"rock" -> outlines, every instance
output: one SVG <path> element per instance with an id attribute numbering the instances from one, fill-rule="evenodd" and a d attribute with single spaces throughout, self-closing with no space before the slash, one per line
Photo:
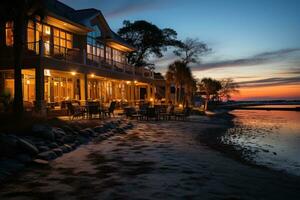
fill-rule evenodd
<path id="1" fill-rule="evenodd" d="M 45 125 L 37 124 L 32 127 L 32 131 L 35 136 L 43 138 L 47 140 L 54 141 L 55 137 L 55 136 L 52 130 L 52 127 L 51 127 Z"/>
<path id="2" fill-rule="evenodd" d="M 77 147 L 78 146 L 74 143 L 69 145 L 73 148 L 71 149 L 76 149 Z"/>
<path id="3" fill-rule="evenodd" d="M 85 144 L 89 142 L 90 140 L 87 138 L 82 136 L 78 136 L 77 139 L 80 143 L 81 144 Z"/>
<path id="4" fill-rule="evenodd" d="M 53 151 L 47 151 L 45 152 L 39 153 L 37 156 L 37 158 L 44 160 L 48 160 L 46 161 L 52 160 L 56 158 L 57 158 L 56 152 L 55 154 Z"/>
<path id="5" fill-rule="evenodd" d="M 67 135 L 62 138 L 63 143 L 73 143 L 75 141 L 75 137 L 72 135 Z"/>
<path id="6" fill-rule="evenodd" d="M 38 146 L 38 148 L 40 152 L 44 152 L 49 150 L 51 149 L 47 146 Z"/>
<path id="7" fill-rule="evenodd" d="M 58 148 L 59 147 L 57 143 L 53 142 L 54 143 L 51 143 L 47 146 L 52 149 L 54 148 Z"/>
<path id="8" fill-rule="evenodd" d="M 4 182 L 2 183 L 4 183 L 5 179 L 11 175 L 11 174 L 8 170 L 4 169 L 1 169 L 0 167 L 0 183 Z"/>
<path id="9" fill-rule="evenodd" d="M 75 140 L 74 144 L 77 146 L 81 145 L 81 142 L 79 140 Z"/>
<path id="10" fill-rule="evenodd" d="M 49 165 L 49 162 L 45 160 L 37 159 L 35 159 L 31 162 L 36 165 L 41 166 Z"/>
<path id="11" fill-rule="evenodd" d="M 87 128 L 83 130 L 89 133 L 89 136 L 94 137 L 96 137 L 98 135 L 94 130 L 90 128 Z"/>
<path id="12" fill-rule="evenodd" d="M 21 162 L 17 160 L 13 159 L 9 159 L 5 160 L 1 160 L 0 163 L 1 168 L 8 170 L 10 172 L 14 172 L 18 171 L 23 168 L 24 168 L 25 165 Z"/>
<path id="13" fill-rule="evenodd" d="M 90 132 L 84 129 L 85 130 L 80 130 L 79 133 L 80 135 L 86 137 L 90 137 Z"/>
<path id="14" fill-rule="evenodd" d="M 32 157 L 30 155 L 26 154 L 20 154 L 16 156 L 16 159 L 21 162 L 26 164 L 32 161 Z"/>
<path id="15" fill-rule="evenodd" d="M 63 154 L 63 150 L 59 148 L 52 149 L 52 151 L 58 156 L 62 156 Z"/>
<path id="16" fill-rule="evenodd" d="M 18 144 L 20 148 L 31 155 L 35 155 L 39 153 L 39 151 L 36 146 L 25 140 L 20 138 L 18 138 Z"/>
<path id="17" fill-rule="evenodd" d="M 75 131 L 69 126 L 66 125 L 61 128 L 63 129 L 65 133 L 70 134 L 71 134 Z"/>
<path id="18" fill-rule="evenodd" d="M 67 153 L 73 150 L 73 148 L 69 145 L 66 144 L 60 147 L 60 149 L 64 152 L 62 153 Z"/>
<path id="19" fill-rule="evenodd" d="M 54 134 L 56 139 L 64 137 L 66 134 L 64 130 L 60 128 L 53 128 L 52 131 Z"/>
<path id="20" fill-rule="evenodd" d="M 96 126 L 95 128 L 94 126 L 94 131 L 101 134 L 102 133 L 106 132 L 106 129 L 102 126 Z"/>
<path id="21" fill-rule="evenodd" d="M 12 157 L 18 153 L 18 138 L 16 136 L 12 135 L 0 134 L 0 156 L 7 157 Z"/>

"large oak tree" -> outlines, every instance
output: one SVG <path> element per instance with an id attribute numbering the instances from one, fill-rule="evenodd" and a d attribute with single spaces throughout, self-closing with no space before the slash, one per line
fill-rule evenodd
<path id="1" fill-rule="evenodd" d="M 180 45 L 181 42 L 177 40 L 177 33 L 173 29 L 167 28 L 161 29 L 155 25 L 149 22 L 143 20 L 133 21 L 135 22 L 125 21 L 123 23 L 123 27 L 119 29 L 118 33 L 124 40 L 133 45 L 136 49 L 136 51 L 128 54 L 128 59 L 129 63 L 137 67 L 144 66 L 150 66 L 154 64 L 149 63 L 149 57 L 162 57 L 164 51 L 168 50 L 168 47 Z"/>

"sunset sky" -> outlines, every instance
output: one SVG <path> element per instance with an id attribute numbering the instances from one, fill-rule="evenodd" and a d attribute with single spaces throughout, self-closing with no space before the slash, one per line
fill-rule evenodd
<path id="1" fill-rule="evenodd" d="M 122 25 L 123 20 L 147 20 L 163 28 L 172 28 L 177 31 L 179 40 L 189 37 L 196 38 L 208 44 L 212 51 L 209 55 L 203 57 L 201 63 L 191 66 L 196 78 L 210 77 L 218 79 L 231 77 L 241 85 L 240 94 L 235 96 L 234 99 L 241 100 L 274 99 L 300 99 L 300 0 L 180 0 L 60 0 L 76 9 L 96 8 L 102 11 L 111 27 L 116 32 Z M 164 58 L 155 60 L 156 70 L 165 73 L 167 66 L 177 58 L 169 50 Z"/>

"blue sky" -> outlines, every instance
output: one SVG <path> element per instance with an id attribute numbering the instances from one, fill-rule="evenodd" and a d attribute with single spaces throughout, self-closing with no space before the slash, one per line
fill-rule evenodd
<path id="1" fill-rule="evenodd" d="M 261 82 L 266 79 L 267 86 L 271 81 L 272 86 L 293 85 L 296 87 L 290 92 L 294 94 L 291 98 L 300 98 L 300 0 L 184 0 L 186 1 L 178 0 L 63 0 L 61 1 L 77 9 L 88 8 L 96 8 L 102 11 L 111 27 L 115 31 L 122 26 L 123 20 L 138 20 L 143 19 L 151 22 L 162 28 L 172 28 L 177 31 L 179 40 L 188 37 L 197 38 L 206 43 L 213 51 L 208 55 L 202 58 L 202 63 L 195 65 L 192 68 L 196 77 L 200 78 L 209 76 L 221 79 L 221 78 L 232 77 L 247 88 L 250 80 L 255 87 L 255 80 L 258 87 L 262 87 Z M 156 60 L 157 70 L 165 72 L 167 65 L 175 59 L 173 55 L 169 51 L 164 58 Z M 282 98 L 279 93 L 275 98 Z M 295 94 L 299 88 L 299 95 Z M 277 81 L 285 79 L 290 81 Z"/>

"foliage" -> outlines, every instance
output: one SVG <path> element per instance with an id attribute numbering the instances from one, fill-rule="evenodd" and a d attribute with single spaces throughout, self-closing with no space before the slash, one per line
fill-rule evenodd
<path id="1" fill-rule="evenodd" d="M 196 63 L 200 62 L 200 56 L 211 51 L 205 43 L 201 42 L 196 38 L 196 39 L 191 38 L 187 38 L 187 39 L 179 44 L 177 48 L 174 52 L 175 55 L 179 56 L 182 61 L 187 64 L 192 63 Z"/>
<path id="2" fill-rule="evenodd" d="M 132 22 L 125 20 L 123 23 L 123 27 L 119 29 L 118 33 L 124 40 L 133 45 L 137 50 L 128 54 L 128 59 L 129 63 L 133 65 L 138 67 L 143 66 L 149 66 L 153 65 L 148 61 L 151 56 L 158 57 L 163 57 L 163 52 L 167 50 L 167 48 L 172 46 L 176 46 L 180 43 L 177 39 L 177 33 L 173 29 L 167 28 L 161 29 L 155 25 L 149 22 L 142 20 Z"/>
<path id="3" fill-rule="evenodd" d="M 181 104 L 182 102 L 183 101 L 188 102 L 188 99 L 183 99 L 184 95 L 185 96 L 190 99 L 195 88 L 196 82 L 192 74 L 191 70 L 187 65 L 185 62 L 179 61 L 175 61 L 175 62 L 170 65 L 169 64 L 168 70 L 166 74 L 166 81 L 168 86 L 172 84 L 173 83 L 174 84 L 176 89 L 175 92 L 175 100 L 176 102 L 178 98 Z M 186 93 L 184 94 L 183 92 L 183 88 L 185 88 Z M 179 89 L 179 94 L 177 94 L 177 89 Z"/>
<path id="4" fill-rule="evenodd" d="M 222 88 L 221 89 L 219 93 L 219 97 L 222 99 L 226 99 L 227 101 L 231 99 L 232 98 L 232 94 L 240 93 L 239 92 L 239 85 L 237 83 L 236 84 L 232 78 L 226 78 L 228 79 L 224 79 L 220 81 L 221 83 Z"/>
<path id="5" fill-rule="evenodd" d="M 208 108 L 208 103 L 211 99 L 212 97 L 216 98 L 218 95 L 218 93 L 222 88 L 221 82 L 217 80 L 210 78 L 203 78 L 198 85 L 200 92 L 205 94 L 205 110 L 209 109 Z"/>

